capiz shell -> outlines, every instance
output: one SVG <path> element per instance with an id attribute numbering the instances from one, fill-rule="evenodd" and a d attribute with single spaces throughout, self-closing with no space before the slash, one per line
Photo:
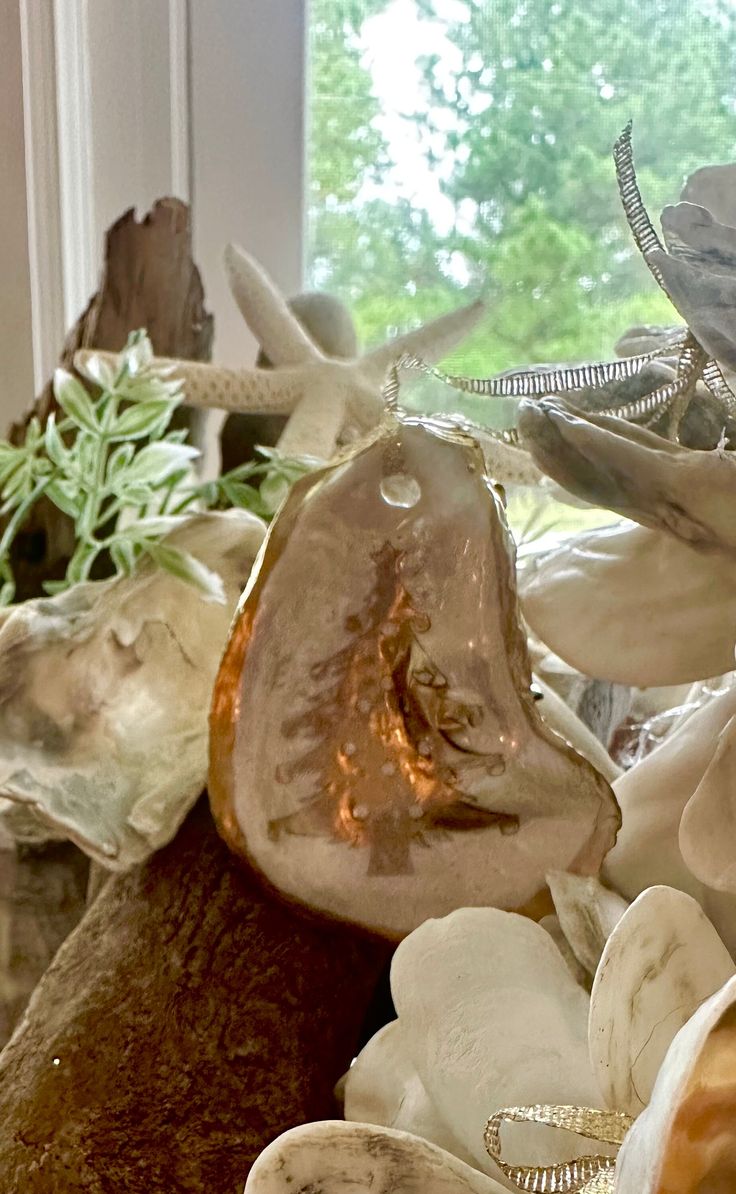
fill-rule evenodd
<path id="1" fill-rule="evenodd" d="M 477 442 L 453 428 L 393 416 L 370 444 L 296 486 L 273 525 L 238 613 L 215 688 L 211 725 L 210 791 L 216 819 L 226 840 L 287 897 L 329 915 L 356 922 L 391 937 L 401 937 L 426 919 L 465 905 L 492 905 L 511 910 L 547 911 L 545 874 L 552 868 L 594 875 L 615 838 L 620 815 L 609 785 L 598 772 L 543 724 L 530 691 L 530 665 L 517 611 L 513 554 L 501 507 L 487 478 Z"/>

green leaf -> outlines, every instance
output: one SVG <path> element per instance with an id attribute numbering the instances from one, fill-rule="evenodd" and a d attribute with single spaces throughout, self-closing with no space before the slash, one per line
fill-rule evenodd
<path id="1" fill-rule="evenodd" d="M 158 515 L 138 519 L 135 523 L 131 523 L 120 532 L 121 536 L 137 542 L 165 535 L 180 526 L 187 519 L 182 515 Z"/>
<path id="2" fill-rule="evenodd" d="M 266 477 L 260 487 L 260 496 L 269 514 L 274 514 L 289 492 L 290 485 L 288 480 L 274 471 Z"/>
<path id="3" fill-rule="evenodd" d="M 146 371 L 150 366 L 153 356 L 152 345 L 145 331 L 141 329 L 130 334 L 125 348 L 122 355 L 128 374 L 133 377 Z"/>
<path id="4" fill-rule="evenodd" d="M 173 413 L 173 407 L 170 401 L 163 399 L 156 399 L 141 402 L 126 409 L 117 418 L 111 431 L 112 439 L 135 439 L 154 435 L 162 422 L 166 426 Z"/>
<path id="5" fill-rule="evenodd" d="M 67 568 L 66 579 L 69 584 L 74 584 L 86 579 L 91 563 L 101 550 L 100 545 L 96 543 L 78 543 L 76 550 Z"/>
<path id="6" fill-rule="evenodd" d="M 135 453 L 135 448 L 132 443 L 126 442 L 113 450 L 108 459 L 106 471 L 106 478 L 109 485 L 121 472 L 127 468 Z"/>
<path id="7" fill-rule="evenodd" d="M 228 476 L 219 480 L 219 488 L 230 505 L 248 510 L 262 517 L 269 516 L 270 510 L 255 487 L 242 482 L 230 480 Z"/>
<path id="8" fill-rule="evenodd" d="M 82 385 L 73 376 L 63 369 L 56 369 L 54 376 L 54 394 L 58 403 L 67 415 L 79 426 L 94 434 L 99 434 L 100 429 L 93 404 Z"/>
<path id="9" fill-rule="evenodd" d="M 62 512 L 75 519 L 79 517 L 81 506 L 80 494 L 76 486 L 69 480 L 58 479 L 50 482 L 45 491 L 47 495 Z"/>
<path id="10" fill-rule="evenodd" d="M 53 411 L 49 416 L 44 431 L 44 444 L 46 452 L 53 463 L 63 468 L 68 460 L 70 453 L 64 444 L 58 431 L 55 415 Z"/>
<path id="11" fill-rule="evenodd" d="M 221 577 L 208 568 L 188 552 L 182 551 L 167 544 L 145 541 L 141 545 L 157 565 L 176 577 L 198 589 L 206 600 L 224 604 L 225 600 L 224 586 Z"/>
<path id="12" fill-rule="evenodd" d="M 109 549 L 112 561 L 116 568 L 117 572 L 123 575 L 131 575 L 135 567 L 137 556 L 135 546 L 131 540 L 126 538 L 121 537 L 112 542 Z"/>
<path id="13" fill-rule="evenodd" d="M 189 462 L 199 456 L 198 450 L 190 445 L 163 442 L 151 444 L 143 448 L 134 458 L 126 474 L 126 480 L 131 483 L 156 484 L 166 480 L 174 473 L 187 466 Z"/>
<path id="14" fill-rule="evenodd" d="M 67 580 L 57 580 L 55 581 L 45 581 L 42 585 L 44 592 L 51 596 L 57 595 L 57 594 L 65 591 L 71 586 Z"/>
<path id="15" fill-rule="evenodd" d="M 78 371 L 103 390 L 108 391 L 113 390 L 115 379 L 115 372 L 109 364 L 98 356 L 94 355 L 83 364 L 78 367 Z"/>

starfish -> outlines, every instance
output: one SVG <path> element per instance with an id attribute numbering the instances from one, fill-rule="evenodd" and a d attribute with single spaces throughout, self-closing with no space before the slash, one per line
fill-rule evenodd
<path id="1" fill-rule="evenodd" d="M 215 365 L 159 358 L 155 364 L 168 368 L 184 382 L 187 402 L 193 406 L 231 411 L 291 415 L 277 446 L 282 454 L 330 459 L 338 442 L 368 431 L 380 421 L 384 410 L 382 387 L 390 367 L 406 353 L 431 361 L 439 360 L 468 334 L 484 312 L 484 303 L 476 301 L 350 360 L 336 360 L 321 352 L 289 309 L 283 296 L 260 264 L 249 254 L 231 243 L 225 251 L 225 264 L 233 295 L 246 322 L 275 368 L 228 369 Z M 113 362 L 114 356 L 93 349 L 78 351 L 75 360 L 81 366 L 93 355 Z"/>

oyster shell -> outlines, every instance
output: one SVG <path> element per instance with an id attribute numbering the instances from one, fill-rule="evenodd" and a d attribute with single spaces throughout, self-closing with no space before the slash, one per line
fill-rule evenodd
<path id="1" fill-rule="evenodd" d="M 546 872 L 554 868 L 595 875 L 615 838 L 620 816 L 607 781 L 541 722 L 531 691 L 528 653 L 517 614 L 513 555 L 500 504 L 484 472 L 482 454 L 475 440 L 445 425 L 392 416 L 373 439 L 344 461 L 298 482 L 273 525 L 238 613 L 217 681 L 211 719 L 210 791 L 215 817 L 226 840 L 287 898 L 396 938 L 459 905 L 489 905 L 541 913 L 547 910 Z"/>
<path id="2" fill-rule="evenodd" d="M 506 1194 L 506 1187 L 463 1162 L 447 1151 L 406 1132 L 342 1121 L 324 1121 L 299 1126 L 277 1138 L 261 1155 L 252 1169 L 245 1187 L 245 1194 L 308 1194 L 344 1194 L 348 1191 L 369 1191 L 373 1194 L 460 1194 Z"/>
<path id="3" fill-rule="evenodd" d="M 650 1102 L 625 1138 L 617 1163 L 616 1190 L 619 1194 L 723 1194 L 736 1189 L 736 1137 L 733 1130 L 736 1119 L 736 978 L 730 978 L 723 987 L 703 1003 L 675 1038 L 660 1069 Z"/>
<path id="4" fill-rule="evenodd" d="M 700 553 L 669 534 L 626 524 L 584 532 L 530 562 L 519 580 L 523 614 L 536 635 L 571 666 L 588 676 L 640 688 L 687 684 L 732 670 L 736 635 L 736 565 L 726 553 Z"/>
<path id="5" fill-rule="evenodd" d="M 200 591 L 144 560 L 131 577 L 78 585 L 53 598 L 29 601 L 4 613 L 0 626 L 0 794 L 5 822 L 20 841 L 66 836 L 108 869 L 127 869 L 170 840 L 205 785 L 207 765 L 207 712 L 212 685 L 234 608 L 266 530 L 263 522 L 244 511 L 196 515 L 167 537 L 166 542 L 190 552 L 222 577 L 225 602 L 204 601 Z"/>
<path id="6" fill-rule="evenodd" d="M 732 515 L 736 499 L 736 457 L 733 452 L 717 449 L 706 451 L 684 447 L 666 440 L 648 430 L 618 418 L 588 414 L 583 416 L 558 402 L 544 401 L 536 403 L 522 402 L 519 417 L 519 432 L 538 466 L 565 489 L 588 502 L 613 510 L 645 526 L 664 531 L 703 553 L 716 550 L 731 553 L 736 546 L 736 524 Z"/>

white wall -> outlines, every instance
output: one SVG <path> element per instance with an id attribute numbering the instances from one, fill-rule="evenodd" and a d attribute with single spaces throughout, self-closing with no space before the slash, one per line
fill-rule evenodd
<path id="1" fill-rule="evenodd" d="M 6 425 L 33 398 L 33 349 L 32 344 L 30 276 L 27 231 L 20 14 L 17 4 L 0 2 L 0 435 L 4 434 Z"/>
<path id="2" fill-rule="evenodd" d="M 234 239 L 256 255 L 288 295 L 302 288 L 304 227 L 304 114 L 305 0 L 195 0 L 190 6 L 192 149 L 192 180 L 195 229 L 195 256 L 204 273 L 206 296 L 215 313 L 215 354 L 223 363 L 235 365 L 253 358 L 254 345 L 229 294 L 221 265 L 222 249 L 227 242 Z"/>
<path id="3" fill-rule="evenodd" d="M 215 357 L 230 364 L 252 360 L 253 346 L 226 287 L 221 261 L 224 244 L 234 238 L 256 253 L 287 293 L 298 291 L 302 280 L 304 185 L 303 113 L 306 0 L 0 0 L 0 212 L 0 266 L 3 278 L 0 337 L 0 421 L 10 409 L 20 414 L 33 388 L 30 380 L 32 339 L 38 387 L 51 368 L 66 328 L 76 319 L 97 284 L 105 228 L 131 205 L 144 212 L 155 198 L 173 193 L 193 203 L 195 257 L 203 274 L 208 305 L 216 317 Z M 26 206 L 22 88 L 25 92 L 25 142 L 31 200 Z M 21 86 L 21 40 L 24 70 Z"/>

